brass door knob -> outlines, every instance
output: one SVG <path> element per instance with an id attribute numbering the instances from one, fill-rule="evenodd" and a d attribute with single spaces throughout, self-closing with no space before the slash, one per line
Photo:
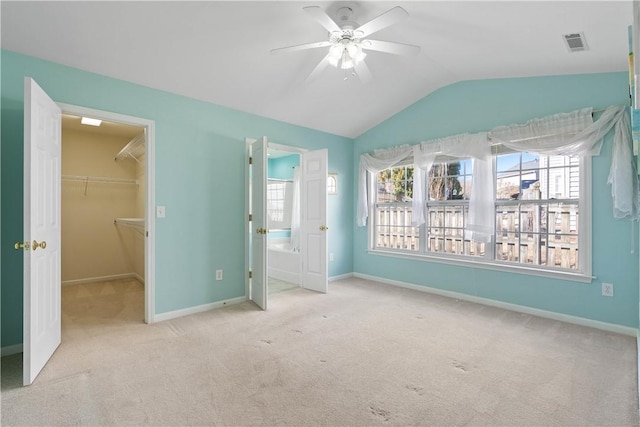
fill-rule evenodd
<path id="1" fill-rule="evenodd" d="M 16 242 L 14 246 L 15 250 L 18 250 L 23 249 L 26 251 L 30 249 L 30 244 L 27 240 L 27 242 Z"/>
<path id="2" fill-rule="evenodd" d="M 33 240 L 32 247 L 33 250 L 35 251 L 38 247 L 42 249 L 45 249 L 46 247 L 46 241 L 43 241 L 39 243 L 35 240 Z"/>
<path id="3" fill-rule="evenodd" d="M 324 231 L 328 230 L 328 226 L 322 225 L 318 228 L 322 231 Z"/>

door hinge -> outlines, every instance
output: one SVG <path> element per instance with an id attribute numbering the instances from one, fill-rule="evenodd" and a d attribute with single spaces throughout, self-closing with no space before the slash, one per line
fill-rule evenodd
<path id="1" fill-rule="evenodd" d="M 252 271 L 249 271 L 248 275 L 250 279 L 251 277 L 252 279 Z"/>
<path id="2" fill-rule="evenodd" d="M 249 214 L 249 221 L 252 221 L 252 214 Z"/>
<path id="3" fill-rule="evenodd" d="M 248 162 L 250 164 L 252 164 L 252 157 L 249 157 Z"/>

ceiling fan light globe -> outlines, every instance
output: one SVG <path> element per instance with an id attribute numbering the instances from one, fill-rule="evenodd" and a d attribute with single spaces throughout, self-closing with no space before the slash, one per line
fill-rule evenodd
<path id="1" fill-rule="evenodd" d="M 355 65 L 353 60 L 350 58 L 344 59 L 343 57 L 343 60 L 341 62 L 341 69 L 347 70 L 348 69 L 354 68 Z"/>
<path id="2" fill-rule="evenodd" d="M 359 47 L 359 45 L 355 43 L 351 42 L 346 48 L 350 57 L 353 58 L 357 57 L 358 53 Z"/>
<path id="3" fill-rule="evenodd" d="M 330 54 L 330 58 L 337 60 L 336 61 L 340 59 L 342 57 L 343 53 L 343 48 L 340 44 L 336 44 L 332 46 L 331 47 L 329 53 Z"/>
<path id="4" fill-rule="evenodd" d="M 331 65 L 337 68 L 338 67 L 339 59 L 338 57 L 338 59 L 331 57 L 329 57 L 328 60 Z"/>

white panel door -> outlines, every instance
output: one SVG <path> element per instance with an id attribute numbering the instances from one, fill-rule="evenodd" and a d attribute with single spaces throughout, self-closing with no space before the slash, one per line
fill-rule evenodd
<path id="1" fill-rule="evenodd" d="M 61 110 L 31 78 L 25 78 L 24 115 L 24 299 L 23 362 L 23 384 L 28 385 L 33 382 L 61 342 L 61 207 Z"/>
<path id="2" fill-rule="evenodd" d="M 327 246 L 327 195 L 328 153 L 327 149 L 301 153 L 301 245 L 302 269 L 303 273 L 302 284 L 304 288 L 326 293 L 328 289 Z"/>
<path id="3" fill-rule="evenodd" d="M 252 273 L 250 295 L 250 299 L 263 310 L 267 310 L 267 258 L 268 254 L 267 247 L 267 232 L 266 195 L 267 181 L 266 177 L 267 169 L 267 138 L 263 137 L 251 144 L 251 156 L 252 160 L 251 175 L 251 213 L 252 217 L 251 232 L 251 269 Z"/>

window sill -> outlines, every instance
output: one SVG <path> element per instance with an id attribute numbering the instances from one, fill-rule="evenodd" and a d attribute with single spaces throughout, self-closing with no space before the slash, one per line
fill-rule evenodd
<path id="1" fill-rule="evenodd" d="M 519 265 L 509 264 L 497 261 L 476 260 L 471 258 L 462 258 L 412 253 L 408 252 L 389 251 L 378 249 L 369 249 L 367 252 L 372 255 L 392 257 L 406 259 L 440 263 L 467 267 L 487 269 L 491 270 L 542 277 L 586 283 L 591 283 L 596 277 L 577 272 L 560 271 L 556 270 L 532 268 L 525 265 Z"/>

